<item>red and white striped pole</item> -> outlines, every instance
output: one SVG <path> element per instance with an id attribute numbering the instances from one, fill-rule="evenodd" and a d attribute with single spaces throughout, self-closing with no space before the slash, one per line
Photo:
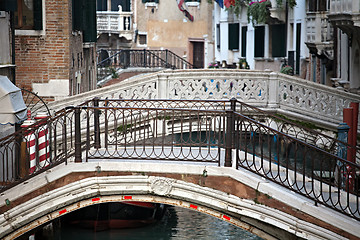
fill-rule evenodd
<path id="1" fill-rule="evenodd" d="M 36 168 L 36 136 L 34 132 L 30 131 L 24 137 L 24 141 L 26 142 L 26 146 L 30 157 L 29 158 L 29 174 L 31 174 L 35 172 Z M 20 126 L 24 128 L 29 126 L 35 123 L 35 121 L 31 119 L 31 112 L 32 111 L 28 110 L 27 115 L 28 119 L 24 121 L 24 123 Z"/>
<path id="2" fill-rule="evenodd" d="M 39 128 L 37 133 L 38 137 L 38 143 L 39 163 L 39 169 L 41 169 L 48 166 L 49 164 L 50 153 L 49 148 L 49 141 L 48 128 L 46 124 Z M 38 121 L 47 117 L 49 116 L 46 113 L 38 112 L 34 119 Z"/>

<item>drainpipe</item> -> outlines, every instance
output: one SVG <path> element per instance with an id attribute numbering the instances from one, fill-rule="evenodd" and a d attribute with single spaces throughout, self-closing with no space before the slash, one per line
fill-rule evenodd
<path id="1" fill-rule="evenodd" d="M 16 85 L 15 70 L 15 36 L 15 31 L 14 12 L 12 11 L 10 11 L 10 20 L 11 38 L 11 42 L 12 60 L 12 65 L 14 65 L 11 69 L 11 73 L 12 77 L 11 81 L 12 81 L 14 85 Z"/>
<path id="2" fill-rule="evenodd" d="M 351 104 L 350 102 L 350 108 L 344 108 L 343 111 L 343 120 L 350 128 L 348 134 L 348 142 L 349 146 L 347 152 L 347 161 L 355 163 L 356 161 L 356 153 L 357 133 L 358 118 L 359 110 L 359 103 L 352 102 Z M 348 178 L 349 190 L 352 191 L 354 190 L 355 173 L 353 168 L 352 170 L 350 166 L 347 170 L 348 172 Z"/>

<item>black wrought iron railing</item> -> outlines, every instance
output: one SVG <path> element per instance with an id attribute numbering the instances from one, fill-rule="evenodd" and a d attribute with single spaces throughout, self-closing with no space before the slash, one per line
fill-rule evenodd
<path id="1" fill-rule="evenodd" d="M 169 50 L 150 50 L 142 49 L 144 50 L 122 49 L 111 49 L 109 50 L 100 50 L 107 52 L 109 56 L 104 59 L 100 58 L 100 60 L 97 65 L 98 73 L 98 80 L 102 79 L 107 76 L 111 75 L 116 76 L 116 71 L 119 69 L 125 69 L 131 67 L 156 68 L 186 69 L 191 69 L 195 67 L 190 63 L 181 57 Z"/>
<path id="2" fill-rule="evenodd" d="M 291 136 L 301 127 L 292 127 L 293 131 L 285 132 L 272 128 L 272 124 L 262 123 L 254 119 L 254 108 L 233 100 L 195 101 L 169 100 L 126 100 L 94 99 L 79 106 L 69 107 L 55 114 L 15 133 L 0 141 L 0 166 L 1 172 L 0 181 L 3 191 L 15 184 L 30 178 L 60 163 L 69 161 L 80 162 L 88 162 L 101 160 L 118 161 L 136 160 L 147 161 L 171 161 L 183 164 L 193 162 L 218 166 L 244 168 L 308 198 L 356 219 L 360 221 L 360 190 L 359 181 L 360 166 L 341 157 L 350 147 L 344 143 L 337 141 L 336 154 L 308 142 L 305 138 L 301 139 Z"/>

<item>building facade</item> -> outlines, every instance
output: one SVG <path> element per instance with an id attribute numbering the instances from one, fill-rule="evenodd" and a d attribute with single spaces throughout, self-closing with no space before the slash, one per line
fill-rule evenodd
<path id="1" fill-rule="evenodd" d="M 136 49 L 161 50 L 169 49 L 179 56 L 184 58 L 198 67 L 203 69 L 213 57 L 212 16 L 212 5 L 205 0 L 201 0 L 185 1 L 179 8 L 178 1 L 174 0 L 97 0 L 98 48 L 99 49 L 129 48 Z"/>
<path id="2" fill-rule="evenodd" d="M 359 94 L 360 90 L 359 35 L 360 23 L 358 19 L 360 0 L 346 0 L 342 1 L 332 0 L 316 0 L 296 1 L 296 6 L 290 6 L 290 0 L 282 1 L 268 0 L 266 1 L 257 1 L 250 5 L 261 4 L 268 4 L 267 13 L 267 20 L 263 23 L 259 23 L 248 18 L 249 3 L 244 4 L 237 15 L 231 8 L 225 9 L 214 3 L 214 26 L 213 31 L 215 38 L 215 56 L 213 61 L 223 63 L 224 66 L 232 66 L 242 61 L 247 61 L 251 69 L 280 71 L 284 64 L 291 66 L 294 74 L 310 81 L 343 89 L 350 92 Z"/>
<path id="3" fill-rule="evenodd" d="M 91 90 L 96 88 L 96 4 L 95 0 L 86 1 L 84 0 L 16 0 L 17 5 L 14 13 L 15 39 L 16 82 L 18 86 L 34 91 L 40 96 L 49 100 L 55 100 L 87 91 Z"/>
<path id="4" fill-rule="evenodd" d="M 344 89 L 353 93 L 360 94 L 360 21 L 359 17 L 360 11 L 360 0 L 344 0 L 342 1 L 330 0 L 328 10 L 328 18 L 334 28 L 334 58 L 335 66 L 332 80 L 336 87 Z"/>
<path id="5" fill-rule="evenodd" d="M 270 69 L 274 71 L 279 71 L 284 64 L 291 64 L 295 73 L 305 77 L 308 63 L 308 52 L 305 43 L 306 14 L 305 9 L 305 3 L 301 0 L 295 7 L 289 7 L 285 2 L 278 6 L 276 0 L 270 0 L 267 8 L 268 16 L 265 22 L 257 22 L 248 17 L 248 5 L 244 4 L 236 15 L 232 9 L 221 8 L 218 4 L 214 3 L 214 13 L 215 55 L 214 61 L 219 62 L 228 66 L 234 66 L 240 62 L 246 61 L 251 69 Z M 265 4 L 264 2 L 254 4 Z"/>

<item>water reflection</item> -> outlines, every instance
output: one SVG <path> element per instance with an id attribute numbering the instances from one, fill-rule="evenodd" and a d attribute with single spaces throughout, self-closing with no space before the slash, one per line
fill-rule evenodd
<path id="1" fill-rule="evenodd" d="M 98 232 L 86 229 L 80 229 L 63 225 L 61 229 L 55 233 L 54 239 L 59 240 L 87 240 L 91 239 L 112 240 L 118 239 L 137 240 L 173 240 L 196 239 L 213 240 L 221 239 L 225 240 L 246 239 L 262 239 L 242 229 L 221 220 L 215 218 L 192 210 L 176 207 L 170 207 L 162 220 L 155 224 L 146 227 L 133 229 L 121 229 Z"/>

